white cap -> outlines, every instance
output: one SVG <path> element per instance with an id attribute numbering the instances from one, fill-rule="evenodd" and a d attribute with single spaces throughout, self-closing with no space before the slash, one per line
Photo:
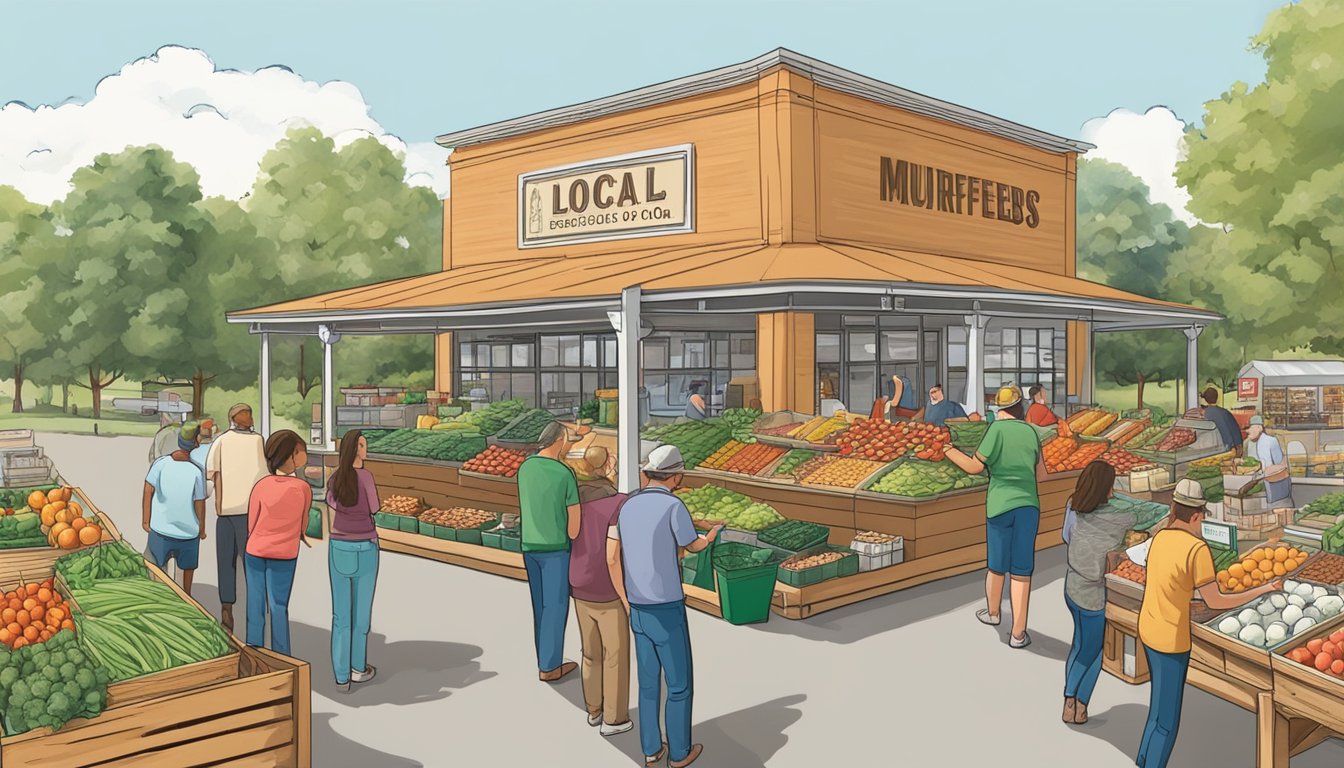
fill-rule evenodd
<path id="1" fill-rule="evenodd" d="M 650 452 L 647 459 L 642 466 L 642 470 L 656 472 L 680 472 L 685 470 L 683 458 L 678 448 L 674 445 L 662 445 Z"/>
<path id="2" fill-rule="evenodd" d="M 1188 478 L 1184 478 L 1177 485 L 1173 492 L 1172 498 L 1176 502 L 1187 506 L 1204 508 L 1207 504 L 1202 486 L 1198 481 Z"/>

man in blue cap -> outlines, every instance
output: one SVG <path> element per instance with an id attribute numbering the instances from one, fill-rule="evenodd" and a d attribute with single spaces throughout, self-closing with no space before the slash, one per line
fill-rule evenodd
<path id="1" fill-rule="evenodd" d="M 199 560 L 199 542 L 207 537 L 204 526 L 206 490 L 204 474 L 199 466 L 192 461 L 191 453 L 198 445 L 199 423 L 189 421 L 179 429 L 176 451 L 154 460 L 145 478 L 142 502 L 142 526 L 148 535 L 151 558 L 159 568 L 165 568 L 172 559 L 182 571 L 183 589 L 190 595 L 193 576 Z"/>

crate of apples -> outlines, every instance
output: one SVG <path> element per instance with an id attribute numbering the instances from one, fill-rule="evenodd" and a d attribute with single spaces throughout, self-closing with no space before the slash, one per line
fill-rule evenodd
<path id="1" fill-rule="evenodd" d="M 938 461 L 943 459 L 946 448 L 951 445 L 951 436 L 946 428 L 920 422 L 891 423 L 882 420 L 866 419 L 856 423 L 835 439 L 841 454 L 885 463 L 911 452 L 923 460 Z"/>
<path id="2" fill-rule="evenodd" d="M 756 443 L 746 447 L 737 453 L 722 466 L 723 470 L 745 474 L 753 475 L 761 471 L 785 453 L 788 449 L 763 443 Z"/>
<path id="3" fill-rule="evenodd" d="M 496 476 L 512 478 L 516 476 L 519 468 L 529 454 L 525 451 L 502 448 L 492 444 L 483 452 L 464 463 L 463 469 L 469 471 Z"/>
<path id="4" fill-rule="evenodd" d="M 42 528 L 51 547 L 69 550 L 98 543 L 102 537 L 102 530 L 97 519 L 85 517 L 83 509 L 79 502 L 73 500 L 73 490 L 67 486 L 44 492 L 40 490 L 33 491 L 28 498 L 29 509 L 39 512 Z"/>
<path id="5" fill-rule="evenodd" d="M 75 630 L 70 610 L 54 587 L 51 579 L 42 582 L 26 584 L 4 594 L 0 601 L 0 642 L 12 650 L 17 650 L 25 646 L 45 642 L 62 629 Z"/>
<path id="6" fill-rule="evenodd" d="M 1344 629 L 1335 631 L 1326 637 L 1312 639 L 1288 652 L 1286 656 L 1293 661 L 1339 679 L 1344 679 Z"/>

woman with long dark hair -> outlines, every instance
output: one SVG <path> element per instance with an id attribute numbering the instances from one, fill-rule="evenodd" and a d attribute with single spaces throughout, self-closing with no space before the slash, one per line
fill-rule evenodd
<path id="1" fill-rule="evenodd" d="M 351 682 L 362 683 L 372 680 L 377 670 L 367 663 L 366 652 L 379 560 L 379 550 L 373 516 L 379 508 L 379 498 L 372 473 L 363 466 L 367 456 L 367 442 L 358 429 L 345 434 L 340 442 L 337 467 L 330 479 L 326 501 L 332 512 L 329 551 L 329 570 L 332 595 L 332 622 L 331 657 L 337 684 L 340 689 L 349 690 Z"/>
<path id="2" fill-rule="evenodd" d="M 289 430 L 280 430 L 269 436 L 263 448 L 269 474 L 258 481 L 250 493 L 248 516 L 248 536 L 244 561 L 248 595 L 246 641 L 250 646 L 263 646 L 267 611 L 271 617 L 271 650 L 290 656 L 288 609 L 300 542 L 311 547 L 304 535 L 312 500 L 312 487 L 296 474 L 307 462 L 306 446 L 299 435 Z"/>
<path id="3" fill-rule="evenodd" d="M 1110 464 L 1097 459 L 1085 467 L 1066 506 L 1066 518 L 1063 537 L 1067 545 L 1067 568 L 1063 596 L 1074 623 L 1072 645 L 1066 662 L 1063 723 L 1082 724 L 1088 721 L 1087 706 L 1101 670 L 1101 655 L 1104 639 L 1106 590 L 1104 578 L 1108 553 L 1123 544 L 1126 534 L 1136 523 L 1136 514 L 1118 509 L 1111 504 L 1115 470 Z"/>

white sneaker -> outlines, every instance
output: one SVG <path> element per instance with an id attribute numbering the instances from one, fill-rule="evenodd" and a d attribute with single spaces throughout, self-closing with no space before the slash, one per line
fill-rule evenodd
<path id="1" fill-rule="evenodd" d="M 631 731 L 634 726 L 632 720 L 628 720 L 623 723 L 613 725 L 601 724 L 600 733 L 603 737 L 610 737 Z"/>
<path id="2" fill-rule="evenodd" d="M 363 683 L 373 680 L 376 674 L 376 668 L 372 665 L 367 665 L 367 669 L 362 671 L 351 670 L 351 681 L 355 683 Z"/>
<path id="3" fill-rule="evenodd" d="M 587 722 L 590 727 L 596 727 L 602 724 L 602 714 L 592 715 L 587 716 Z"/>
<path id="4" fill-rule="evenodd" d="M 1010 647 L 1017 649 L 1025 648 L 1031 644 L 1031 638 L 1028 632 L 1024 630 L 1023 635 L 1019 638 L 1010 636 Z"/>

